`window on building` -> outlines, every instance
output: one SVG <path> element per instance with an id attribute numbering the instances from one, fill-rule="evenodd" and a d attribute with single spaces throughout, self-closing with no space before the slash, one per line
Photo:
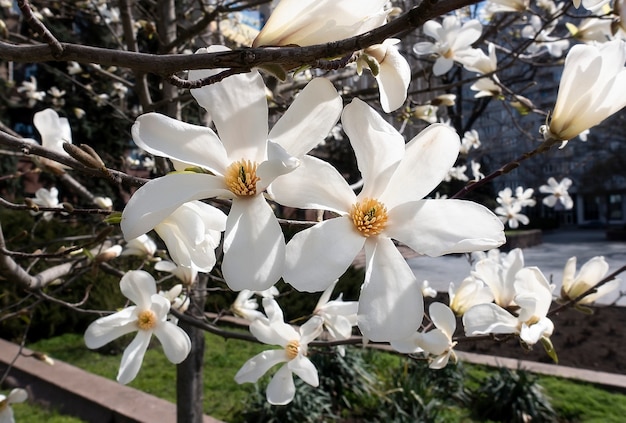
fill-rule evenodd
<path id="1" fill-rule="evenodd" d="M 600 217 L 599 212 L 599 204 L 600 198 L 596 196 L 586 195 L 583 199 L 583 216 L 585 221 L 599 220 Z"/>
<path id="2" fill-rule="evenodd" d="M 623 208 L 622 204 L 623 202 L 623 198 L 621 194 L 609 194 L 608 199 L 608 217 L 610 221 L 619 220 L 623 220 L 624 217 L 623 212 Z"/>

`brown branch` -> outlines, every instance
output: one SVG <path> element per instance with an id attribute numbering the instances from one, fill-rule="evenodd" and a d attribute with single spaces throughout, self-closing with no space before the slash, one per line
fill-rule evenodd
<path id="1" fill-rule="evenodd" d="M 50 50 L 50 53 L 54 59 L 62 56 L 64 51 L 64 47 L 52 34 L 38 18 L 34 14 L 29 4 L 28 0 L 18 0 L 17 4 L 23 15 L 26 22 L 36 33 L 40 35 L 42 39 L 48 46 Z"/>

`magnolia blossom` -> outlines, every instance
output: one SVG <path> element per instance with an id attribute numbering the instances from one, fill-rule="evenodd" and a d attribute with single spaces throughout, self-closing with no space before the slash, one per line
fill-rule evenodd
<path id="1" fill-rule="evenodd" d="M 482 281 L 471 276 L 469 276 L 463 280 L 457 289 L 453 283 L 450 283 L 449 290 L 448 289 L 449 297 L 450 309 L 459 316 L 464 315 L 467 310 L 478 304 L 491 303 L 494 299 L 492 290 Z"/>
<path id="2" fill-rule="evenodd" d="M 614 40 L 598 45 L 576 45 L 571 48 L 566 58 L 555 106 L 549 124 L 542 126 L 540 130 L 546 140 L 567 141 L 575 137 L 585 130 L 594 126 L 626 106 L 626 96 L 622 95 L 626 90 L 626 43 L 622 40 Z"/>
<path id="3" fill-rule="evenodd" d="M 194 283 L 199 271 L 194 267 L 187 267 L 179 265 L 171 261 L 167 260 L 162 260 L 155 263 L 154 268 L 155 270 L 169 273 L 178 279 L 186 285 L 189 286 Z"/>
<path id="4" fill-rule="evenodd" d="M 528 9 L 530 4 L 530 0 L 488 0 L 485 9 L 485 13 L 489 15 L 501 12 L 523 12 Z"/>
<path id="5" fill-rule="evenodd" d="M 169 216 L 184 203 L 204 198 L 221 197 L 232 199 L 232 205 L 227 218 L 224 237 L 222 270 L 225 280 L 231 289 L 238 291 L 244 289 L 265 290 L 279 280 L 283 272 L 285 243 L 283 233 L 271 207 L 264 198 L 263 191 L 276 178 L 295 169 L 299 164 L 297 157 L 303 155 L 325 138 L 337 121 L 342 107 L 342 101 L 334 87 L 328 80 L 320 78 L 312 80 L 298 95 L 287 111 L 268 134 L 268 107 L 263 80 L 258 72 L 253 72 L 232 76 L 219 83 L 192 90 L 192 95 L 208 112 L 216 126 L 219 137 L 209 128 L 185 123 L 156 113 L 149 113 L 138 117 L 132 128 L 132 135 L 136 144 L 151 154 L 173 158 L 178 172 L 155 179 L 142 186 L 131 198 L 122 215 L 121 227 L 127 240 L 149 231 Z M 221 69 L 190 71 L 189 79 L 200 79 L 221 71 Z M 225 50 L 224 46 L 214 46 L 209 49 L 202 49 L 199 53 Z"/>
<path id="6" fill-rule="evenodd" d="M 479 21 L 475 19 L 467 21 L 462 24 L 460 18 L 453 15 L 449 15 L 444 18 L 442 24 L 432 20 L 426 22 L 423 27 L 424 33 L 433 38 L 436 42 L 420 42 L 414 45 L 413 50 L 417 55 L 434 54 L 438 56 L 433 67 L 433 74 L 437 76 L 445 74 L 452 68 L 454 61 L 466 54 L 471 49 L 471 45 L 479 38 L 482 32 L 482 26 Z"/>
<path id="7" fill-rule="evenodd" d="M 216 263 L 215 250 L 219 245 L 221 238 L 221 232 L 225 229 L 226 221 L 226 216 L 221 210 L 200 201 L 193 201 L 182 204 L 170 215 L 156 225 L 154 229 L 165 243 L 169 254 L 173 261 L 181 266 L 190 268 L 198 272 L 210 272 Z"/>
<path id="8" fill-rule="evenodd" d="M 481 163 L 473 160 L 471 160 L 470 163 L 472 175 L 473 180 L 477 181 L 482 179 L 486 177 L 485 176 L 481 171 Z"/>
<path id="9" fill-rule="evenodd" d="M 132 239 L 127 242 L 121 255 L 132 255 L 140 257 L 151 258 L 155 255 L 157 248 L 156 243 L 148 235 L 144 234 L 136 238 Z"/>
<path id="10" fill-rule="evenodd" d="M 361 0 L 356 8 L 351 0 L 281 0 L 271 14 L 261 31 L 252 44 L 253 47 L 268 46 L 280 46 L 293 45 L 304 46 L 327 43 L 347 38 L 367 32 L 384 24 L 387 18 L 387 13 L 384 8 L 388 0 Z"/>
<path id="11" fill-rule="evenodd" d="M 605 42 L 613 38 L 612 29 L 611 30 L 612 22 L 610 19 L 602 19 L 595 17 L 590 17 L 581 21 L 579 27 L 570 22 L 566 22 L 565 24 L 572 37 L 584 43 Z"/>
<path id="12" fill-rule="evenodd" d="M 313 314 L 320 316 L 323 320 L 323 324 L 332 339 L 348 339 L 352 334 L 352 327 L 357 325 L 357 315 L 358 303 L 355 301 L 343 301 L 341 293 L 337 299 L 331 301 L 330 297 L 336 285 L 337 280 L 324 291 L 315 308 Z"/>
<path id="13" fill-rule="evenodd" d="M 468 49 L 456 59 L 465 67 L 465 69 L 471 72 L 476 72 L 479 74 L 488 74 L 496 71 L 497 67 L 497 59 L 495 45 L 492 43 L 488 43 L 488 51 L 489 55 L 485 54 L 481 49 Z"/>
<path id="14" fill-rule="evenodd" d="M 456 180 L 460 181 L 465 182 L 469 180 L 468 176 L 465 174 L 467 170 L 467 165 L 461 165 L 459 166 L 455 166 L 450 168 L 447 173 L 444 177 L 444 182 L 448 182 L 452 180 Z"/>
<path id="15" fill-rule="evenodd" d="M 363 187 L 358 196 L 334 167 L 316 158 L 304 156 L 300 167 L 293 172 L 275 180 L 269 191 L 280 204 L 299 208 L 329 210 L 340 216 L 323 221 L 296 234 L 287 245 L 284 280 L 299 290 L 312 292 L 324 290 L 348 268 L 361 249 L 365 248 L 366 274 L 359 301 L 358 326 L 367 338 L 377 341 L 401 339 L 416 331 L 422 321 L 423 307 L 421 290 L 412 271 L 392 241 L 396 239 L 421 254 L 432 256 L 492 248 L 504 242 L 503 226 L 493 214 L 482 206 L 468 201 L 422 199 L 441 182 L 458 156 L 459 138 L 454 130 L 439 124 L 432 125 L 406 144 L 403 137 L 387 122 L 364 102 L 355 98 L 344 110 L 342 117 L 343 127 L 351 142 L 363 180 Z"/>
<path id="16" fill-rule="evenodd" d="M 421 287 L 422 295 L 425 297 L 435 298 L 437 295 L 437 291 L 433 288 L 430 285 L 430 284 L 428 280 L 424 280 Z"/>
<path id="17" fill-rule="evenodd" d="M 25 80 L 22 82 L 21 86 L 17 88 L 17 93 L 24 93 L 24 94 L 28 100 L 28 107 L 34 107 L 37 103 L 45 98 L 46 93 L 43 91 L 37 91 L 37 79 L 31 75 L 30 82 Z"/>
<path id="18" fill-rule="evenodd" d="M 549 338 L 554 330 L 553 322 L 546 316 L 552 301 L 552 287 L 538 268 L 534 267 L 521 269 L 517 274 L 514 284 L 516 294 L 514 301 L 520 308 L 515 316 L 494 303 L 476 305 L 468 310 L 462 317 L 466 336 L 474 336 L 488 334 L 516 334 L 528 345 L 533 345 L 543 338 Z"/>
<path id="19" fill-rule="evenodd" d="M 542 200 L 543 204 L 549 207 L 555 207 L 557 203 L 563 206 L 567 210 L 572 209 L 574 204 L 572 199 L 569 194 L 568 190 L 572 183 L 571 179 L 567 178 L 564 178 L 558 183 L 554 177 L 549 177 L 547 185 L 542 185 L 538 188 L 540 192 L 550 194 Z"/>
<path id="20" fill-rule="evenodd" d="M 90 324 L 84 335 L 86 346 L 91 349 L 99 348 L 123 335 L 137 331 L 137 335 L 124 352 L 117 377 L 118 382 L 126 384 L 133 380 L 138 373 L 153 333 L 159 339 L 166 357 L 173 363 L 177 364 L 183 361 L 189 353 L 191 348 L 191 343 L 187 334 L 180 328 L 166 319 L 170 309 L 170 301 L 157 293 L 155 280 L 150 274 L 144 271 L 138 270 L 127 272 L 120 281 L 121 293 L 137 305 L 128 307 L 116 313 L 99 319 Z"/>
<path id="21" fill-rule="evenodd" d="M 495 97 L 499 97 L 502 92 L 502 88 L 499 86 L 497 77 L 493 74 L 490 79 L 486 77 L 478 79 L 474 84 L 470 86 L 470 89 L 478 92 L 473 96 L 476 98 L 487 97 L 491 96 Z"/>
<path id="22" fill-rule="evenodd" d="M 456 317 L 450 308 L 443 304 L 435 302 L 430 305 L 429 310 L 429 316 L 436 328 L 427 332 L 417 332 L 407 339 L 391 342 L 391 346 L 398 352 L 410 354 L 422 352 L 435 356 L 430 362 L 429 367 L 433 369 L 440 369 L 446 366 L 451 357 L 456 362 L 456 355 L 452 349 L 457 343 L 452 338 L 456 329 Z"/>
<path id="23" fill-rule="evenodd" d="M 578 9 L 582 3 L 583 8 L 587 9 L 587 10 L 595 12 L 602 8 L 604 5 L 609 3 L 609 0 L 573 0 L 574 7 Z"/>
<path id="24" fill-rule="evenodd" d="M 492 293 L 496 304 L 504 308 L 513 305 L 513 301 L 516 294 L 514 286 L 516 275 L 524 266 L 524 262 L 523 251 L 519 248 L 511 250 L 508 254 L 491 254 L 476 263 L 474 269 L 471 273 L 473 277 L 482 281 L 489 287 Z"/>
<path id="25" fill-rule="evenodd" d="M 12 404 L 24 402 L 28 399 L 28 395 L 26 390 L 20 388 L 16 388 L 10 391 L 8 397 L 0 393 L 0 423 L 15 423 L 12 409 L 10 405 Z"/>
<path id="26" fill-rule="evenodd" d="M 531 54 L 539 53 L 544 49 L 553 57 L 557 58 L 562 56 L 564 51 L 569 47 L 569 42 L 568 40 L 550 36 L 550 33 L 556 28 L 556 21 L 547 26 L 538 15 L 533 15 L 530 19 L 529 24 L 522 29 L 521 33 L 522 37 L 528 38 L 533 40 L 531 44 L 528 45 L 527 50 Z"/>
<path id="27" fill-rule="evenodd" d="M 60 208 L 59 204 L 58 195 L 58 191 L 56 187 L 52 187 L 50 190 L 43 188 L 39 188 L 35 193 L 35 198 L 30 199 L 33 203 L 38 206 L 48 208 Z M 44 220 L 49 221 L 53 218 L 55 212 L 51 211 L 44 211 L 43 216 Z M 31 211 L 31 215 L 36 215 L 41 212 L 35 211 Z"/>
<path id="28" fill-rule="evenodd" d="M 571 257 L 566 264 L 564 269 L 561 290 L 561 299 L 565 301 L 575 300 L 581 295 L 597 285 L 605 277 L 609 270 L 609 266 L 603 256 L 595 256 L 584 264 L 576 276 L 576 257 Z M 577 301 L 578 304 L 591 304 L 599 298 L 616 290 L 620 287 L 620 279 L 615 279 L 603 285 L 590 294 Z"/>
<path id="29" fill-rule="evenodd" d="M 425 121 L 432 124 L 438 122 L 437 110 L 438 112 L 439 107 L 434 105 L 429 104 L 427 105 L 419 105 L 412 109 L 413 116 L 417 118 Z"/>
<path id="30" fill-rule="evenodd" d="M 98 196 L 93 199 L 94 204 L 103 209 L 110 210 L 112 210 L 113 205 L 113 201 L 110 197 L 106 197 Z"/>
<path id="31" fill-rule="evenodd" d="M 520 223 L 523 225 L 527 225 L 530 221 L 528 217 L 525 214 L 521 213 L 522 206 L 517 203 L 507 204 L 496 208 L 495 212 L 503 223 L 507 224 L 512 230 L 518 228 Z"/>
<path id="32" fill-rule="evenodd" d="M 183 284 L 177 284 L 165 292 L 161 290 L 157 293 L 167 299 L 170 303 L 170 310 L 175 310 L 180 313 L 185 313 L 190 305 L 190 300 L 187 295 L 182 293 L 183 289 Z M 178 318 L 171 314 L 168 315 L 168 320 L 175 324 L 178 324 Z"/>
<path id="33" fill-rule="evenodd" d="M 531 188 L 525 189 L 521 186 L 518 186 L 515 191 L 515 198 L 518 203 L 523 207 L 532 207 L 536 205 L 536 201 L 533 197 L 534 189 Z"/>
<path id="34" fill-rule="evenodd" d="M 308 344 L 316 338 L 322 332 L 322 317 L 314 316 L 297 330 L 284 322 L 283 314 L 275 300 L 267 298 L 262 301 L 268 319 L 257 319 L 250 324 L 250 331 L 258 340 L 266 344 L 279 346 L 283 349 L 265 351 L 248 360 L 235 376 L 235 381 L 240 384 L 247 382 L 254 383 L 272 367 L 280 363 L 286 363 L 275 373 L 267 387 L 266 396 L 269 403 L 275 405 L 284 405 L 292 401 L 295 394 L 295 386 L 293 380 L 293 372 L 311 386 L 317 387 L 319 383 L 317 370 L 311 361 L 307 358 Z"/>
<path id="35" fill-rule="evenodd" d="M 43 147 L 63 156 L 70 157 L 63 148 L 63 143 L 72 143 L 72 136 L 68 118 L 60 117 L 55 110 L 49 108 L 41 111 L 34 114 L 33 123 L 40 135 Z M 39 161 L 50 168 L 60 170 L 68 167 L 67 166 L 46 158 L 40 158 Z"/>
<path id="36" fill-rule="evenodd" d="M 461 141 L 460 154 L 468 154 L 471 149 L 478 149 L 481 144 L 478 132 L 473 129 L 465 132 L 463 137 Z"/>
<path id="37" fill-rule="evenodd" d="M 252 299 L 253 295 L 258 295 L 264 298 L 273 298 L 279 294 L 279 292 L 276 287 L 272 286 L 272 287 L 264 291 L 259 292 L 245 289 L 240 291 L 234 302 L 229 309 L 237 316 L 245 319 L 251 321 L 261 318 L 265 318 L 265 316 L 262 312 L 258 310 L 258 303 L 256 299 Z"/>

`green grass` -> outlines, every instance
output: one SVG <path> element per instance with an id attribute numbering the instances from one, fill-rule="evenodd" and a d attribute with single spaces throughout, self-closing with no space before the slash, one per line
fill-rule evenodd
<path id="1" fill-rule="evenodd" d="M 236 340 L 225 340 L 214 335 L 206 334 L 204 389 L 205 394 L 204 405 L 205 413 L 222 420 L 232 421 L 243 408 L 245 401 L 255 389 L 251 384 L 237 385 L 232 378 L 246 360 L 259 352 L 272 347 Z M 558 378 L 541 376 L 538 381 L 544 388 L 563 421 L 599 423 L 623 422 L 626 414 L 626 395 L 610 392 L 592 385 Z M 82 336 L 68 334 L 59 337 L 41 341 L 27 347 L 49 354 L 53 357 L 115 381 L 119 365 L 120 355 L 107 355 L 88 350 L 84 345 Z M 176 366 L 167 361 L 159 346 L 155 345 L 147 353 L 140 373 L 130 386 L 170 401 L 175 402 L 175 388 Z M 377 377 L 383 378 L 390 373 L 384 370 L 399 366 L 402 360 L 396 355 L 372 351 L 368 356 L 368 360 L 375 365 Z M 475 388 L 490 371 L 487 367 L 465 365 L 469 377 L 464 381 L 467 388 Z M 79 420 L 51 420 L 52 416 L 39 419 L 33 418 L 18 419 L 18 421 L 26 421 L 79 422 Z M 463 417 L 466 413 L 460 409 L 453 412 L 463 421 L 472 421 Z M 16 416 L 19 410 L 19 403 L 16 407 Z M 124 348 L 123 342 L 119 347 Z"/>
<path id="2" fill-rule="evenodd" d="M 11 406 L 14 412 L 14 417 L 17 423 L 41 422 L 52 423 L 86 423 L 86 421 L 73 417 L 61 414 L 55 410 L 50 410 L 31 403 L 27 401 L 26 403 L 12 404 Z"/>

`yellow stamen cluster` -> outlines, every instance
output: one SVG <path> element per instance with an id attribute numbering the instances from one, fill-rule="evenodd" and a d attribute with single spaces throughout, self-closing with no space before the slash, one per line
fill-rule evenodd
<path id="1" fill-rule="evenodd" d="M 299 352 L 300 343 L 296 340 L 291 340 L 285 347 L 286 353 L 289 360 L 291 360 L 297 357 Z"/>
<path id="2" fill-rule="evenodd" d="M 155 313 L 151 310 L 144 310 L 138 313 L 137 320 L 137 325 L 140 330 L 151 330 L 156 326 L 157 322 L 157 317 Z"/>
<path id="3" fill-rule="evenodd" d="M 230 191 L 239 196 L 252 196 L 256 194 L 256 185 L 260 178 L 256 175 L 257 163 L 247 160 L 242 160 L 232 163 L 226 170 L 224 176 L 225 183 Z"/>
<path id="4" fill-rule="evenodd" d="M 386 225 L 388 217 L 387 210 L 383 204 L 377 200 L 372 198 L 365 198 L 365 199 L 353 205 L 350 212 L 350 215 L 356 228 L 363 236 L 367 237 L 381 233 L 384 229 Z"/>

